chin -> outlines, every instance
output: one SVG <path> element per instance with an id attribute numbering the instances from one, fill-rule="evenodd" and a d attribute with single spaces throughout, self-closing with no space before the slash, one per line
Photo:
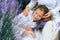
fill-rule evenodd
<path id="1" fill-rule="evenodd" d="M 41 20 L 42 19 L 38 20 L 34 19 L 36 20 L 33 20 L 33 22 L 37 22 Z"/>
<path id="2" fill-rule="evenodd" d="M 38 20 L 33 20 L 33 22 L 38 22 Z"/>

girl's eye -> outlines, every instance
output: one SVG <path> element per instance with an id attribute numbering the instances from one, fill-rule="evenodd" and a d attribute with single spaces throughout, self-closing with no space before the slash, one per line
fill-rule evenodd
<path id="1" fill-rule="evenodd" d="M 37 12 L 36 13 L 37 15 Z"/>

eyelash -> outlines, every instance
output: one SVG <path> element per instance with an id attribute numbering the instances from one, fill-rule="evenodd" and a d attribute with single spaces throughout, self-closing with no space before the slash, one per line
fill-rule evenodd
<path id="1" fill-rule="evenodd" d="M 37 12 L 36 13 L 37 15 Z"/>

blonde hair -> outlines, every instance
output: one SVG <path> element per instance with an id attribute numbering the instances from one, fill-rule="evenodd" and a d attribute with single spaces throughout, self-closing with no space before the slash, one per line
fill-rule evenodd
<path id="1" fill-rule="evenodd" d="M 45 5 L 38 5 L 40 6 L 36 6 L 34 9 L 34 11 L 38 8 L 45 13 L 43 14 L 45 14 L 50 11 L 49 10 Z"/>

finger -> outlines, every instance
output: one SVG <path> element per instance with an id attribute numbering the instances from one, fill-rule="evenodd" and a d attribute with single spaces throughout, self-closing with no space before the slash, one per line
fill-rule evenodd
<path id="1" fill-rule="evenodd" d="M 44 17 L 49 17 L 51 15 L 48 15 Z"/>
<path id="2" fill-rule="evenodd" d="M 45 14 L 45 16 L 47 15 L 49 14 Z"/>
<path id="3" fill-rule="evenodd" d="M 51 14 L 46 14 L 45 16 L 46 18 L 51 16 L 49 15 Z"/>

